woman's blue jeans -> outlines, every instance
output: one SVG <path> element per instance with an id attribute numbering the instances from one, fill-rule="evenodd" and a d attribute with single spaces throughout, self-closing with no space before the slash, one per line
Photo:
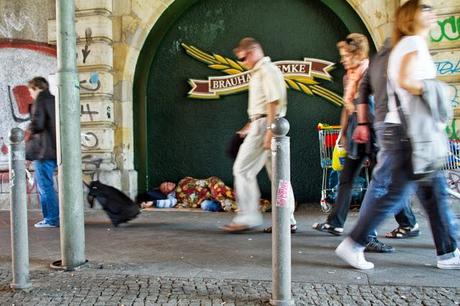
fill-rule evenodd
<path id="1" fill-rule="evenodd" d="M 347 157 L 342 171 L 339 178 L 339 184 L 336 201 L 332 211 L 327 218 L 327 223 L 335 227 L 343 228 L 349 211 L 350 204 L 352 197 L 353 182 L 354 178 L 358 176 L 363 166 L 363 162 L 367 157 L 363 154 L 356 154 L 358 158 L 354 159 Z M 405 204 L 399 212 L 395 214 L 395 218 L 400 227 L 414 227 L 416 223 L 416 218 L 411 208 L 411 202 L 410 204 L 411 197 L 409 196 L 405 199 L 401 199 Z M 381 144 L 383 136 L 384 127 L 383 122 L 374 124 L 378 143 L 381 148 Z M 377 237 L 377 233 L 374 229 L 370 235 L 370 237 Z M 374 168 L 374 163 L 371 163 L 370 171 Z M 377 159 L 377 164 L 379 163 L 380 153 Z"/>
<path id="2" fill-rule="evenodd" d="M 455 220 L 448 204 L 447 184 L 444 176 L 440 171 L 423 180 L 417 181 L 411 181 L 407 166 L 411 161 L 403 131 L 399 125 L 385 124 L 377 165 L 374 169 L 372 179 L 363 201 L 358 221 L 350 235 L 354 241 L 362 245 L 366 245 L 369 233 L 380 225 L 387 216 L 399 212 L 407 202 L 402 200 L 407 198 L 414 189 L 428 216 L 438 256 L 451 253 L 457 249 Z"/>
<path id="3" fill-rule="evenodd" d="M 45 222 L 51 225 L 59 226 L 59 205 L 58 198 L 56 192 L 54 188 L 54 172 L 57 166 L 56 160 L 37 160 L 33 162 L 35 171 L 35 178 L 38 191 L 39 195 L 40 203 L 44 219 Z"/>

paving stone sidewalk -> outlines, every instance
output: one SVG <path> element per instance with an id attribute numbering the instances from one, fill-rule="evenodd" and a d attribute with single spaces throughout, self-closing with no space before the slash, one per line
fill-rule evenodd
<path id="1" fill-rule="evenodd" d="M 206 278 L 193 278 L 159 277 L 127 274 L 116 270 L 108 270 L 94 264 L 73 272 L 65 272 L 49 270 L 38 270 L 32 271 L 31 276 L 33 287 L 29 292 L 21 291 L 13 291 L 8 287 L 11 280 L 11 274 L 8 269 L 0 268 L 0 305 L 41 305 L 45 306 L 60 305 L 172 305 L 246 305 L 268 305 L 271 293 L 271 282 L 267 281 L 247 280 L 221 280 Z M 307 283 L 293 282 L 292 287 L 295 305 L 449 305 L 460 305 L 460 288 L 378 286 Z"/>

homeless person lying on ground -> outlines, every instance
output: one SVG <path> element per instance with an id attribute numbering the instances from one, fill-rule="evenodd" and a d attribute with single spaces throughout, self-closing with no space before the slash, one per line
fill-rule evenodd
<path id="1" fill-rule="evenodd" d="M 165 208 L 179 207 L 184 208 L 200 208 L 203 204 L 203 208 L 210 208 L 206 210 L 215 210 L 215 204 L 218 204 L 218 210 L 229 211 L 235 211 L 237 207 L 236 205 L 234 192 L 230 187 L 226 186 L 220 178 L 214 176 L 206 179 L 197 179 L 190 177 L 186 177 L 179 181 L 177 185 L 171 182 L 164 182 L 157 188 L 138 195 L 135 202 L 140 203 L 142 208 L 148 208 L 152 207 Z"/>

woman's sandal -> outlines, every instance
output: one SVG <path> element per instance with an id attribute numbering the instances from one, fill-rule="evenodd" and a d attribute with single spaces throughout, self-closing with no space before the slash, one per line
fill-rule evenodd
<path id="1" fill-rule="evenodd" d="M 290 228 L 292 234 L 296 233 L 297 229 L 297 228 L 296 224 L 292 224 L 291 223 Z M 271 226 L 269 227 L 268 227 L 264 229 L 263 230 L 264 233 L 272 233 L 272 226 Z"/>
<path id="2" fill-rule="evenodd" d="M 413 228 L 407 227 L 398 227 L 396 228 L 392 231 L 385 234 L 385 237 L 388 238 L 401 239 L 414 237 L 419 236 L 420 232 L 417 225 Z"/>
<path id="3" fill-rule="evenodd" d="M 312 226 L 313 229 L 323 232 L 329 233 L 336 236 L 341 236 L 343 233 L 343 228 L 340 228 L 332 226 L 327 223 L 314 223 Z"/>

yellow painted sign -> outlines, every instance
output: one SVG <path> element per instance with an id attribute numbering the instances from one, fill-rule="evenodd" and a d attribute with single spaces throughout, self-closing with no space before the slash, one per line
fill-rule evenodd
<path id="1" fill-rule="evenodd" d="M 251 71 L 246 69 L 240 62 L 217 54 L 209 54 L 193 46 L 182 43 L 182 47 L 185 49 L 187 54 L 200 61 L 207 64 L 210 69 L 222 71 L 227 76 L 211 76 L 206 80 L 189 79 L 191 89 L 188 94 L 190 98 L 205 99 L 218 99 L 222 95 L 227 95 L 247 90 L 249 81 L 251 77 Z M 329 73 L 334 67 L 334 63 L 320 59 L 308 58 L 304 58 L 304 61 L 288 60 L 274 62 L 284 75 L 287 88 L 299 91 L 309 95 L 315 95 L 320 96 L 332 103 L 339 106 L 343 104 L 342 97 L 331 91 L 319 85 L 319 82 L 315 78 L 323 79 L 328 81 L 332 81 L 332 77 Z"/>

